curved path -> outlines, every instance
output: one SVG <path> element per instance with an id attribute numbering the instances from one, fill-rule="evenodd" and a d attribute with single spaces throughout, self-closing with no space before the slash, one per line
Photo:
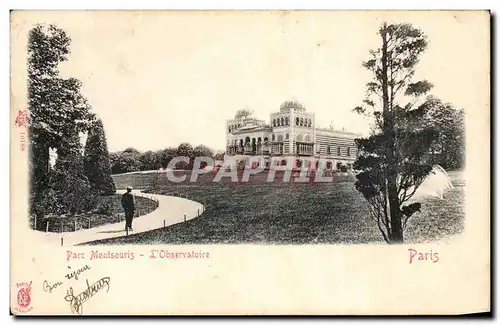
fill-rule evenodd
<path id="1" fill-rule="evenodd" d="M 148 214 L 134 218 L 132 226 L 134 230 L 128 234 L 136 234 L 172 225 L 195 218 L 200 215 L 204 210 L 204 206 L 200 203 L 179 197 L 143 193 L 137 190 L 133 190 L 134 195 L 152 199 L 154 198 L 158 200 L 158 208 Z M 71 246 L 92 241 L 125 236 L 127 235 L 125 229 L 125 221 L 109 224 L 89 229 L 85 229 L 74 232 L 52 233 L 45 233 L 38 231 L 40 237 L 43 237 L 47 241 L 53 242 L 60 246 L 62 237 L 62 246 Z M 124 193 L 124 191 L 117 191 L 118 195 Z"/>

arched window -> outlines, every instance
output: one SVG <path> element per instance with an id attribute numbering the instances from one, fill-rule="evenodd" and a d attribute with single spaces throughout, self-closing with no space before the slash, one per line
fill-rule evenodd
<path id="1" fill-rule="evenodd" d="M 312 127 L 311 126 L 312 122 L 311 124 L 311 119 L 309 119 L 308 122 L 308 127 Z"/>
<path id="2" fill-rule="evenodd" d="M 280 124 L 280 120 L 278 117 L 277 122 L 277 126 L 278 126 L 282 125 Z"/>
<path id="3" fill-rule="evenodd" d="M 245 143 L 249 143 L 250 142 L 250 138 L 248 137 L 245 138 Z"/>
<path id="4" fill-rule="evenodd" d="M 286 166 L 286 160 L 282 160 L 280 165 L 282 166 Z"/>
<path id="5" fill-rule="evenodd" d="M 304 124 L 303 118 L 301 118 L 300 121 L 300 126 L 303 126 Z"/>
<path id="6" fill-rule="evenodd" d="M 332 162 L 331 161 L 327 161 L 326 166 L 327 169 L 331 169 L 332 167 Z"/>
<path id="7" fill-rule="evenodd" d="M 289 125 L 289 122 L 288 117 L 285 117 L 285 125 Z"/>
<path id="8" fill-rule="evenodd" d="M 297 168 L 301 168 L 302 166 L 302 161 L 299 159 L 297 159 L 296 162 L 296 166 Z"/>
<path id="9" fill-rule="evenodd" d="M 231 127 L 228 128 L 228 133 L 231 133 Z"/>
<path id="10" fill-rule="evenodd" d="M 305 138 L 305 142 L 310 142 L 310 135 L 306 135 Z"/>
<path id="11" fill-rule="evenodd" d="M 273 127 L 277 126 L 276 125 L 276 119 L 273 119 Z"/>
<path id="12" fill-rule="evenodd" d="M 299 134 L 297 136 L 297 142 L 301 142 L 302 140 L 302 136 L 303 135 Z"/>
<path id="13" fill-rule="evenodd" d="M 283 137 L 281 134 L 277 136 L 277 141 L 279 142 L 283 142 Z"/>
<path id="14" fill-rule="evenodd" d="M 275 135 L 273 133 L 272 137 L 272 141 L 275 141 Z"/>
<path id="15" fill-rule="evenodd" d="M 268 142 L 268 137 L 265 137 L 264 140 L 264 142 Z"/>
<path id="16" fill-rule="evenodd" d="M 299 121 L 300 121 L 298 117 L 296 119 L 296 125 L 299 125 Z"/>
<path id="17" fill-rule="evenodd" d="M 284 126 L 285 124 L 284 123 L 284 119 L 282 116 L 281 121 L 281 125 Z"/>
<path id="18" fill-rule="evenodd" d="M 259 138 L 258 136 L 257 142 L 261 142 L 262 141 L 260 136 Z"/>
<path id="19" fill-rule="evenodd" d="M 240 147 L 243 147 L 244 143 L 243 144 L 243 139 L 240 139 Z"/>

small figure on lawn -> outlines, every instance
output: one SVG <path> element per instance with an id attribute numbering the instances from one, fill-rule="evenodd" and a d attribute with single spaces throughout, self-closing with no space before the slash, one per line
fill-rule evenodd
<path id="1" fill-rule="evenodd" d="M 132 231 L 132 221 L 134 216 L 135 210 L 135 201 L 134 197 L 132 193 L 132 188 L 133 187 L 129 186 L 127 188 L 127 192 L 122 195 L 121 204 L 125 212 L 125 216 L 126 222 L 125 227 L 125 231 L 129 230 Z"/>

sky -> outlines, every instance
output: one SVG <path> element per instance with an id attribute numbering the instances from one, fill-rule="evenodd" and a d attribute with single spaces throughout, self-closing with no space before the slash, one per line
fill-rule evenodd
<path id="1" fill-rule="evenodd" d="M 371 74 L 360 66 L 369 56 L 369 50 L 381 46 L 377 30 L 382 22 L 408 22 L 421 29 L 428 37 L 429 45 L 417 69 L 415 80 L 426 79 L 434 84 L 432 94 L 467 111 L 489 104 L 489 97 L 485 99 L 485 82 L 489 76 L 484 61 L 489 59 L 489 16 L 480 12 L 341 12 L 337 11 L 253 12 L 111 12 L 84 12 L 19 12 L 11 16 L 12 53 L 21 53 L 30 28 L 37 23 L 55 24 L 66 31 L 72 40 L 70 57 L 61 66 L 61 74 L 83 81 L 82 92 L 103 122 L 108 142 L 108 148 L 111 152 L 133 147 L 141 151 L 161 149 L 187 142 L 194 145 L 203 144 L 217 150 L 225 148 L 226 120 L 232 118 L 238 109 L 247 108 L 253 111 L 255 117 L 269 121 L 269 115 L 278 110 L 283 101 L 293 99 L 303 103 L 308 111 L 315 113 L 318 126 L 332 126 L 356 133 L 367 133 L 370 121 L 351 111 L 364 99 L 366 82 L 370 81 Z M 25 60 L 12 60 L 12 83 L 21 80 L 25 74 Z"/>

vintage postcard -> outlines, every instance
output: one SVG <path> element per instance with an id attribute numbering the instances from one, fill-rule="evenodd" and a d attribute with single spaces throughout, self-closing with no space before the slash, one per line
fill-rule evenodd
<path id="1" fill-rule="evenodd" d="M 11 11 L 11 200 L 10 309 L 14 315 L 450 315 L 490 312 L 490 13 L 486 11 L 20 11 Z"/>

